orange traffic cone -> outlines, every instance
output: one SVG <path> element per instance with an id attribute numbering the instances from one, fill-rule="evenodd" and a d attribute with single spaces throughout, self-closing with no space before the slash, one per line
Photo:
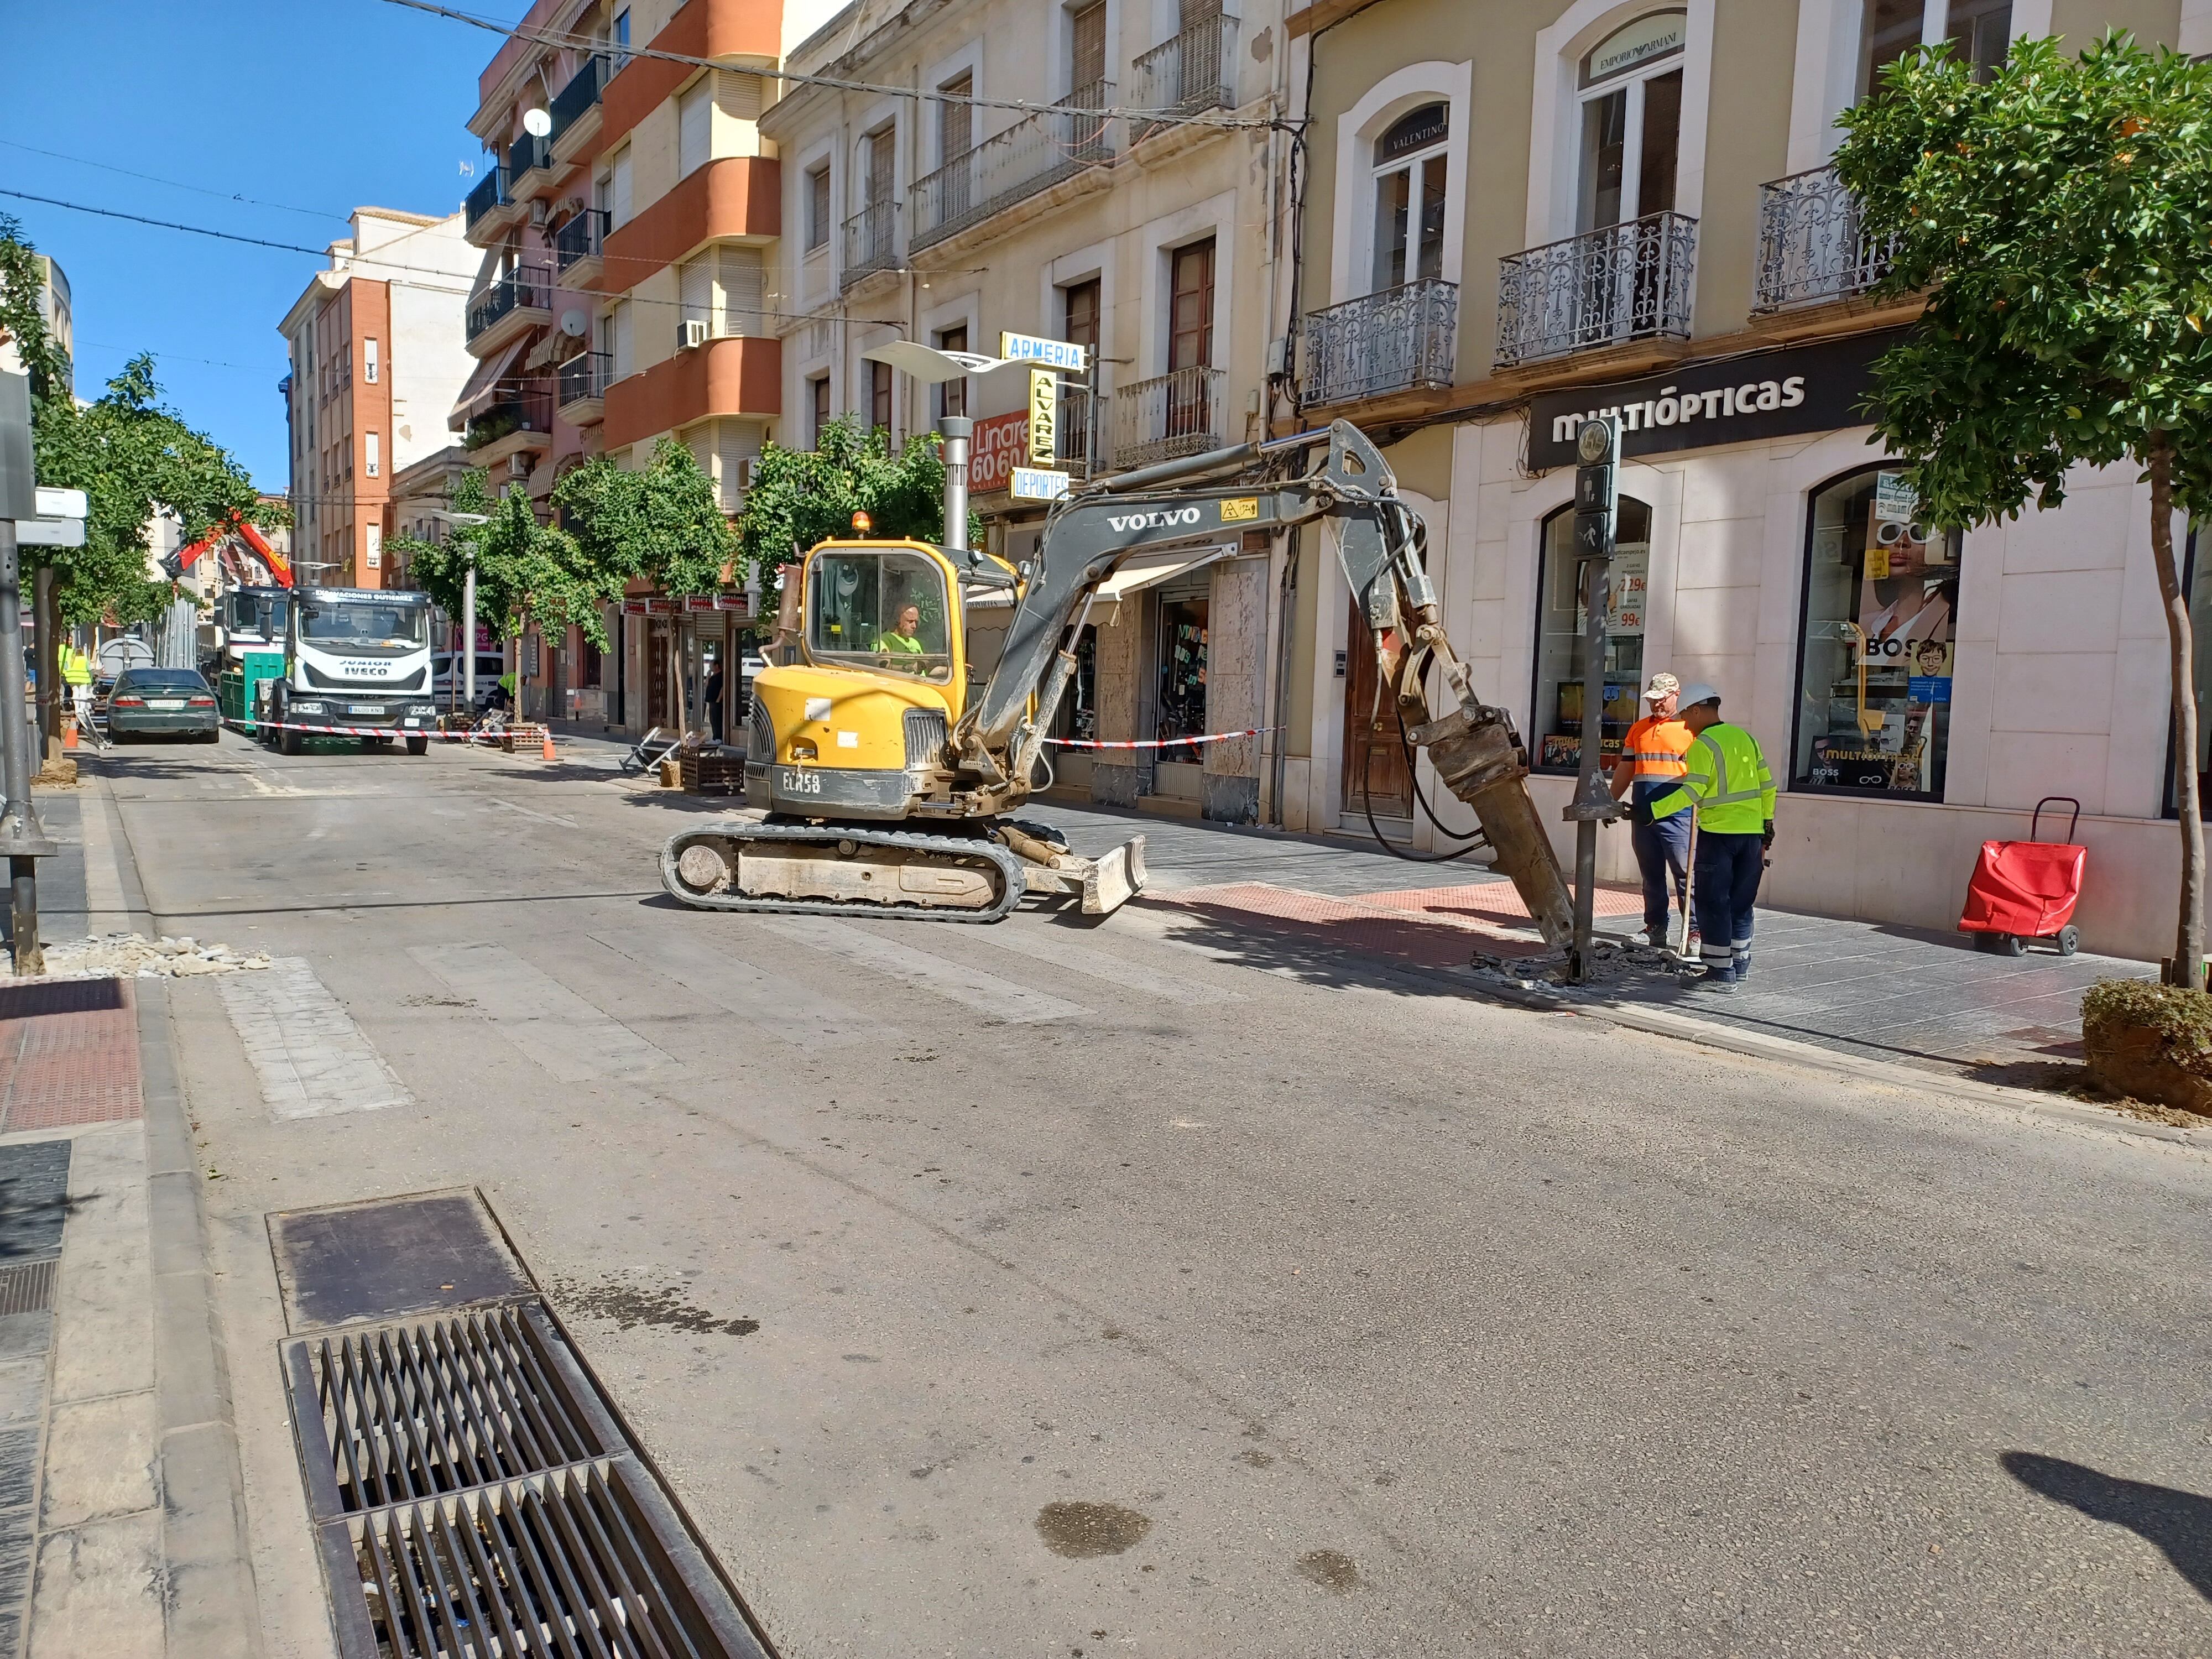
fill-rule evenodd
<path id="1" fill-rule="evenodd" d="M 73 717 L 65 717 L 62 722 L 62 745 L 64 750 L 76 750 L 79 745 L 79 737 L 76 721 Z"/>
<path id="2" fill-rule="evenodd" d="M 543 741 L 542 757 L 548 762 L 556 761 L 556 755 L 553 739 L 550 727 L 544 729 Z"/>

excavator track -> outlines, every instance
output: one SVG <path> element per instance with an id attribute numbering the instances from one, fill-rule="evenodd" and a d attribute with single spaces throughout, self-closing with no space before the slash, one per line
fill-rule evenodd
<path id="1" fill-rule="evenodd" d="M 1024 860 L 998 842 L 982 836 L 952 836 L 863 826 L 726 820 L 678 832 L 661 849 L 661 875 L 665 890 L 680 902 L 699 909 L 742 912 L 883 916 L 902 921 L 989 924 L 1017 908 L 1027 888 Z M 757 847 L 757 860 L 767 860 L 777 848 L 823 848 L 822 856 L 776 860 L 806 884 L 824 888 L 819 894 L 753 896 L 733 890 L 738 874 L 726 848 L 744 864 L 746 843 Z M 988 889 L 994 874 L 998 890 L 980 905 L 955 902 L 980 879 Z M 884 877 L 884 899 L 872 896 L 876 877 Z M 865 848 L 888 856 L 868 860 Z"/>

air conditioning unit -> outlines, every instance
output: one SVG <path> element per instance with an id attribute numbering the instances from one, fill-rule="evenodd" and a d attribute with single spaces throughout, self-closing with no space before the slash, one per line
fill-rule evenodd
<path id="1" fill-rule="evenodd" d="M 546 224 L 549 216 L 548 204 L 542 198 L 532 200 L 530 205 L 530 222 L 533 228 L 541 228 Z"/>
<path id="2" fill-rule="evenodd" d="M 692 319 L 684 320 L 681 325 L 680 349 L 693 349 L 704 345 L 708 337 L 708 324 L 705 319 Z"/>
<path id="3" fill-rule="evenodd" d="M 527 452 L 519 452 L 507 457 L 507 470 L 511 479 L 526 480 L 532 469 L 532 462 Z"/>

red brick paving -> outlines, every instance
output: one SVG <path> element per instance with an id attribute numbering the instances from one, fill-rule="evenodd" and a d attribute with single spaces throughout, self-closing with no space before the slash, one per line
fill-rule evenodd
<path id="1" fill-rule="evenodd" d="M 143 1109 L 135 1006 L 129 981 L 88 980 L 0 986 L 0 1133 L 139 1118 Z"/>
<path id="2" fill-rule="evenodd" d="M 1358 896 L 1358 903 L 1420 912 L 1440 917 L 1459 916 L 1480 922 L 1526 926 L 1529 912 L 1510 881 L 1493 882 L 1455 886 L 1392 890 Z M 1594 915 L 1599 917 L 1641 915 L 1643 902 L 1640 889 L 1599 887 L 1594 894 Z"/>
<path id="3" fill-rule="evenodd" d="M 1329 897 L 1261 882 L 1187 889 L 1158 896 L 1166 901 L 1241 928 L 1258 928 L 1287 939 L 1306 941 L 1330 951 L 1343 951 L 1430 968 L 1465 965 L 1476 950 L 1503 957 L 1540 955 L 1543 945 L 1493 908 L 1478 914 L 1469 909 L 1393 901 L 1480 890 L 1469 888 L 1348 898 Z"/>

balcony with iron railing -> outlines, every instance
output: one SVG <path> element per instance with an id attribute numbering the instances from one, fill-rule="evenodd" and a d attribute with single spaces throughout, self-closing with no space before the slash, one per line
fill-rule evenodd
<path id="1" fill-rule="evenodd" d="M 1886 275 L 1894 252 L 1894 240 L 1869 238 L 1863 229 L 1857 203 L 1832 168 L 1823 167 L 1761 185 L 1758 261 L 1753 311 L 1763 313 L 1846 299 L 1869 291 Z"/>
<path id="2" fill-rule="evenodd" d="M 1112 161 L 1114 151 L 1110 121 L 1091 112 L 1111 106 L 1115 89 L 1112 82 L 1098 82 L 1073 90 L 1054 110 L 1031 114 L 916 181 L 910 190 L 909 246 L 917 251 L 952 235 L 1092 167 Z"/>
<path id="3" fill-rule="evenodd" d="M 611 59 L 604 53 L 588 56 L 552 100 L 548 110 L 552 122 L 548 144 L 555 160 L 571 161 L 599 131 L 601 99 L 611 70 Z"/>
<path id="4" fill-rule="evenodd" d="M 580 423 L 589 417 L 580 405 L 599 404 L 603 398 L 611 377 L 612 358 L 610 353 L 586 350 L 577 354 L 561 364 L 557 372 L 557 404 L 572 422 Z"/>
<path id="5" fill-rule="evenodd" d="M 512 204 L 506 169 L 503 166 L 495 166 L 468 193 L 465 200 L 465 234 L 475 231 L 482 221 Z"/>
<path id="6" fill-rule="evenodd" d="M 896 268 L 900 258 L 897 251 L 897 203 L 887 200 L 868 204 L 844 222 L 841 286 L 848 289 L 872 274 Z"/>
<path id="7" fill-rule="evenodd" d="M 527 325 L 549 319 L 551 302 L 551 273 L 542 267 L 523 266 L 493 282 L 471 300 L 466 313 L 466 340 L 471 351 L 481 356 L 496 349 Z"/>
<path id="8" fill-rule="evenodd" d="M 596 279 L 602 267 L 604 241 L 610 216 L 601 210 L 584 210 L 562 224 L 555 234 L 554 241 L 556 272 L 562 286 L 582 286 Z"/>
<path id="9" fill-rule="evenodd" d="M 506 165 L 511 195 L 517 204 L 526 203 L 550 191 L 556 182 L 548 139 L 526 133 L 516 138 L 507 151 Z"/>
<path id="10" fill-rule="evenodd" d="M 1496 367 L 1507 369 L 1577 351 L 1648 339 L 1687 340 L 1691 328 L 1697 221 L 1669 210 L 1506 256 L 1501 260 Z"/>
<path id="11" fill-rule="evenodd" d="M 1187 117 L 1215 108 L 1234 108 L 1237 102 L 1235 88 L 1237 18 L 1218 14 L 1193 26 L 1135 58 L 1133 107 L 1176 117 Z M 1152 124 L 1141 124 L 1136 137 L 1140 139 L 1160 129 Z"/>
<path id="12" fill-rule="evenodd" d="M 468 422 L 463 440 L 472 465 L 488 467 L 516 453 L 541 452 L 551 447 L 554 400 L 540 381 L 514 390 Z"/>
<path id="13" fill-rule="evenodd" d="M 1304 403 L 1309 406 L 1324 406 L 1413 390 L 1449 388 L 1453 383 L 1455 355 L 1458 284 L 1429 276 L 1308 314 L 1305 319 Z"/>
<path id="14" fill-rule="evenodd" d="M 1226 370 L 1199 365 L 1115 389 L 1114 399 L 1115 466 L 1121 471 L 1199 453 L 1223 446 L 1225 426 Z"/>

